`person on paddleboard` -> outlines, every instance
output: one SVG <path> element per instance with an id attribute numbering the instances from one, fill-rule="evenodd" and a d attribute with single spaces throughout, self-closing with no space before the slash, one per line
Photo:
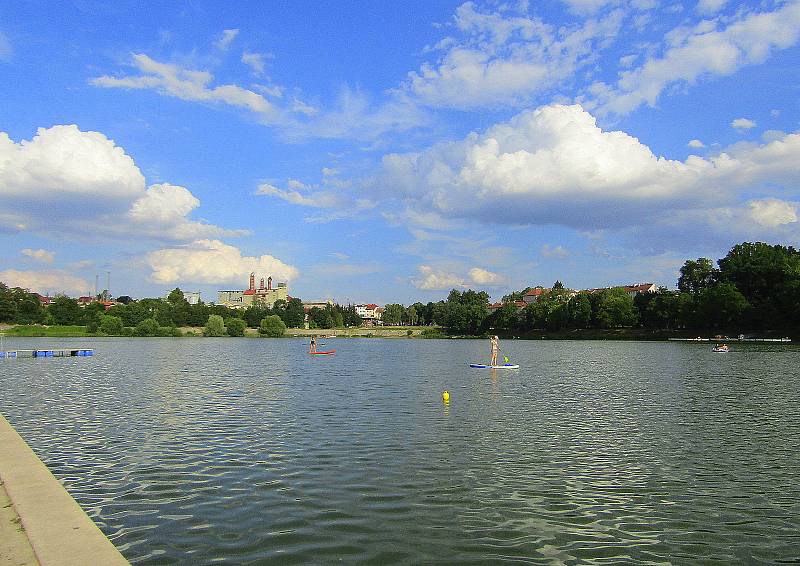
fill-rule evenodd
<path id="1" fill-rule="evenodd" d="M 316 353 L 316 338 L 313 334 L 310 341 L 310 346 L 309 353 Z"/>
<path id="2" fill-rule="evenodd" d="M 494 366 L 497 365 L 497 358 L 499 350 L 500 350 L 499 345 L 499 337 L 495 335 L 491 337 L 490 341 L 491 345 L 491 358 L 490 365 Z"/>

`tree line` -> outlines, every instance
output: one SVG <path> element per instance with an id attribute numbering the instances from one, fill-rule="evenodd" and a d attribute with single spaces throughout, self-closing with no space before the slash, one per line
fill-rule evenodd
<path id="1" fill-rule="evenodd" d="M 688 259 L 681 268 L 676 289 L 660 288 L 656 293 L 642 293 L 632 298 L 623 288 L 611 288 L 591 293 L 570 291 L 557 280 L 551 289 L 543 290 L 535 301 L 521 309 L 516 304 L 530 288 L 505 295 L 502 306 L 493 312 L 489 311 L 489 295 L 482 291 L 452 289 L 446 300 L 404 306 L 396 303 L 385 305 L 383 319 L 385 325 L 435 325 L 452 335 L 480 335 L 492 331 L 523 333 L 537 330 L 602 329 L 634 327 L 656 330 L 714 331 L 727 333 L 778 332 L 797 335 L 800 330 L 800 253 L 792 247 L 747 242 L 734 246 L 716 265 L 708 258 Z M 70 297 L 58 296 L 44 309 L 37 296 L 19 288 L 9 288 L 0 281 L 0 322 L 18 324 L 85 325 L 89 332 L 140 335 L 176 335 L 180 326 L 202 327 L 206 335 L 242 335 L 246 327 L 255 328 L 265 335 L 276 332 L 275 328 L 298 328 L 304 325 L 305 315 L 301 299 L 279 300 L 271 308 L 255 304 L 243 310 L 205 303 L 189 304 L 178 287 L 164 299 L 147 298 L 135 301 L 127 297 L 107 310 L 102 303 L 95 302 L 83 307 Z M 330 305 L 312 308 L 308 315 L 309 328 L 324 329 L 362 325 L 353 305 Z"/>
<path id="2" fill-rule="evenodd" d="M 632 327 L 658 331 L 712 331 L 719 333 L 773 332 L 800 335 L 800 252 L 789 246 L 745 242 L 734 246 L 716 265 L 708 257 L 685 261 L 675 289 L 660 288 L 654 293 L 642 293 L 633 297 L 622 288 L 612 288 L 591 292 L 574 292 L 557 280 L 551 289 L 543 289 L 535 301 L 520 309 L 517 304 L 531 287 L 503 296 L 502 305 L 493 312 L 489 311 L 489 295 L 484 292 L 452 290 L 446 300 L 428 304 L 416 303 L 408 307 L 398 304 L 386 305 L 383 319 L 385 324 L 405 324 L 438 325 L 452 335 L 482 335 L 493 331 L 522 334 L 536 330 L 554 331 Z"/>

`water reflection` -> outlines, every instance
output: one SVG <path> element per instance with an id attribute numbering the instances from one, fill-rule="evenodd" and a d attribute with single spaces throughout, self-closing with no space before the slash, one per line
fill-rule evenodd
<path id="1" fill-rule="evenodd" d="M 795 450 L 800 438 L 798 360 L 796 347 L 740 347 L 726 356 L 713 355 L 700 344 L 505 342 L 503 351 L 523 367 L 517 371 L 472 371 L 466 363 L 485 357 L 484 341 L 341 340 L 334 358 L 309 357 L 301 340 L 107 340 L 95 341 L 95 357 L 0 362 L 0 409 L 133 563 L 184 563 L 427 563 L 642 563 L 770 562 L 798 560 L 800 477 Z M 443 390 L 451 391 L 450 404 L 441 402 Z M 43 341 L 25 340 L 27 348 Z"/>

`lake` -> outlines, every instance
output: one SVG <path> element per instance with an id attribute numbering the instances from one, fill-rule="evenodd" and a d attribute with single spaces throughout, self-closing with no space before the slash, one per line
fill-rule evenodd
<path id="1" fill-rule="evenodd" d="M 302 339 L 5 339 L 6 349 L 77 345 L 96 348 L 94 357 L 0 360 L 0 410 L 126 557 L 135 564 L 306 564 L 310 563 L 397 564 L 771 563 L 800 561 L 800 349 L 791 345 L 732 345 L 731 354 L 712 354 L 710 344 L 623 342 L 501 341 L 501 349 L 521 370 L 494 371 L 470 369 L 466 363 L 488 361 L 489 340 L 328 339 L 320 349 L 336 348 L 335 357 L 310 357 Z M 451 392 L 450 404 L 442 404 L 442 390 Z"/>

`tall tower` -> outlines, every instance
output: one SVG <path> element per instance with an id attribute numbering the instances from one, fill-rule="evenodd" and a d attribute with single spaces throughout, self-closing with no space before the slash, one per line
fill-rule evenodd
<path id="1" fill-rule="evenodd" d="M 264 282 L 265 282 L 264 278 L 261 278 L 260 280 L 260 284 L 259 289 L 262 290 L 266 287 L 264 287 Z"/>
<path id="2" fill-rule="evenodd" d="M 255 290 L 255 273 L 251 271 L 249 278 L 249 290 Z"/>
<path id="3" fill-rule="evenodd" d="M 272 289 L 272 278 L 270 275 L 267 280 L 267 289 L 270 290 Z"/>

